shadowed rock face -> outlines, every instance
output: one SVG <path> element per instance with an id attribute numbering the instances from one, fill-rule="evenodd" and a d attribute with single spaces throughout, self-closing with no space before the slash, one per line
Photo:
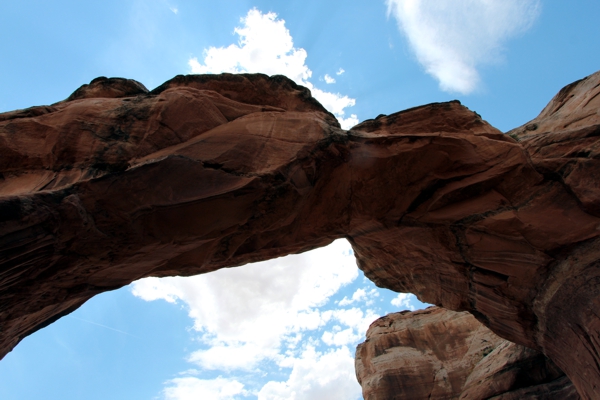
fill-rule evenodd
<path id="1" fill-rule="evenodd" d="M 554 363 L 538 351 L 515 344 L 498 337 L 480 323 L 470 314 L 465 312 L 459 313 L 435 307 L 423 311 L 394 313 L 378 319 L 368 328 L 366 341 L 358 346 L 356 353 L 356 373 L 363 390 L 364 400 L 489 399 L 502 399 L 572 400 L 580 399 L 571 382 Z"/>
<path id="2" fill-rule="evenodd" d="M 600 277 L 598 123 L 600 73 L 564 88 L 537 119 L 513 132 L 520 142 L 498 131 L 458 102 L 430 104 L 364 122 L 343 132 L 334 117 L 310 96 L 310 92 L 282 76 L 246 75 L 177 76 L 149 93 L 139 82 L 115 78 L 94 80 L 61 103 L 0 114 L 0 354 L 5 354 L 25 336 L 73 310 L 97 293 L 118 288 L 144 276 L 191 275 L 313 249 L 345 236 L 352 243 L 361 269 L 378 285 L 398 291 L 415 293 L 421 300 L 457 311 L 469 311 L 500 337 L 545 353 L 569 376 L 583 398 L 596 398 L 600 377 L 598 301 Z"/>

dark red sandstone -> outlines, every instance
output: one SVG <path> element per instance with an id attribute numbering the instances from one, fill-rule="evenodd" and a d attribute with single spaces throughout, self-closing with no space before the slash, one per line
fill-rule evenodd
<path id="1" fill-rule="evenodd" d="M 544 353 L 569 376 L 583 399 L 600 397 L 600 285 L 600 193 L 599 136 L 600 72 L 564 88 L 537 119 L 511 132 L 519 142 L 495 129 L 457 102 L 431 104 L 363 122 L 347 132 L 311 97 L 309 91 L 280 76 L 249 75 L 179 76 L 149 93 L 139 82 L 115 78 L 94 80 L 61 103 L 0 114 L 0 354 L 4 355 L 26 336 L 75 309 L 96 294 L 117 288 L 145 276 L 191 275 L 316 248 L 343 236 L 352 242 L 360 268 L 379 286 L 416 294 L 423 301 L 457 311 L 468 311 L 501 337 Z"/>

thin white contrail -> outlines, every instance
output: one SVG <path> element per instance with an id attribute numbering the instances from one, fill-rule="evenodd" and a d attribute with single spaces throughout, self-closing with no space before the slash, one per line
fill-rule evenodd
<path id="1" fill-rule="evenodd" d="M 127 332 L 126 332 L 113 328 L 94 322 L 76 317 L 69 315 L 68 317 L 79 320 L 85 322 L 102 327 L 113 331 L 117 332 L 134 337 L 138 339 L 142 339 L 140 337 L 133 335 Z"/>

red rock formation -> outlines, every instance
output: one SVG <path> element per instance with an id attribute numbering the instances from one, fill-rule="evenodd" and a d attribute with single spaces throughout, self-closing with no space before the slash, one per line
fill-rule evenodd
<path id="1" fill-rule="evenodd" d="M 584 399 L 598 397 L 600 378 L 598 292 L 600 250 L 597 179 L 597 121 L 599 73 L 562 90 L 541 116 L 518 134 L 520 143 L 504 135 L 457 102 L 432 104 L 363 122 L 348 132 L 340 129 L 336 119 L 311 98 L 309 91 L 280 76 L 226 75 L 177 77 L 149 93 L 136 81 L 98 78 L 61 103 L 0 114 L 0 354 L 5 354 L 22 338 L 74 309 L 96 294 L 120 287 L 144 276 L 191 275 L 311 249 L 345 236 L 352 242 L 360 266 L 376 284 L 398 291 L 416 293 L 421 300 L 459 311 L 469 311 L 501 337 L 544 352 L 569 376 Z"/>
<path id="2" fill-rule="evenodd" d="M 423 311 L 393 313 L 377 320 L 368 328 L 366 341 L 358 346 L 356 353 L 356 373 L 363 390 L 364 400 L 477 399 L 501 399 L 574 400 L 579 398 L 571 382 L 547 357 L 537 351 L 507 341 L 494 334 L 467 312 L 458 313 L 435 307 Z"/>
<path id="3" fill-rule="evenodd" d="M 311 97 L 309 91 L 284 77 L 226 74 L 218 76 L 177 77 L 148 94 L 138 82 L 121 79 L 96 79 L 60 103 L 0 114 L 0 355 L 10 350 L 21 338 L 80 306 L 93 295 L 122 286 L 144 276 L 189 275 L 323 246 L 342 234 L 342 230 L 330 231 L 332 220 L 319 221 L 314 185 L 330 190 L 328 171 L 344 161 L 336 158 L 334 142 L 347 140 L 336 119 Z M 344 218 L 344 210 L 326 210 L 331 217 Z M 326 168 L 317 170 L 323 159 L 328 161 Z M 317 173 L 325 176 L 317 182 Z M 324 200 L 321 209 L 331 203 Z"/>
<path id="4" fill-rule="evenodd" d="M 365 274 L 379 285 L 396 291 L 416 293 L 421 300 L 458 311 L 468 310 L 500 337 L 541 351 L 552 359 L 571 379 L 582 397 L 587 399 L 600 398 L 600 320 L 597 311 L 600 307 L 600 257 L 599 222 L 597 210 L 600 177 L 599 146 L 600 73 L 596 73 L 563 89 L 536 119 L 508 133 L 520 139 L 518 143 L 524 152 L 499 142 L 459 144 L 444 151 L 432 151 L 432 142 L 426 142 L 427 157 L 412 160 L 396 177 L 409 182 L 399 198 L 403 198 L 407 187 L 416 189 L 417 195 L 408 196 L 413 202 L 396 218 L 383 218 L 362 234 L 353 234 L 351 238 L 359 263 Z M 406 118 L 400 121 L 387 118 L 376 121 L 367 121 L 354 128 L 381 136 L 394 135 L 412 128 Z M 426 174 L 411 176 L 412 171 L 426 171 Z"/>

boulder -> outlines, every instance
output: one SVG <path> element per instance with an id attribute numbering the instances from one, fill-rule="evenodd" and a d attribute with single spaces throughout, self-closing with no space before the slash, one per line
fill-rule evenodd
<path id="1" fill-rule="evenodd" d="M 357 378 L 362 387 L 364 400 L 430 400 L 461 399 L 465 400 L 496 399 L 574 400 L 579 398 L 573 384 L 556 365 L 540 352 L 508 341 L 497 336 L 466 312 L 455 312 L 436 307 L 414 312 L 405 311 L 390 314 L 375 321 L 368 329 L 365 342 L 358 345 L 355 358 Z"/>

